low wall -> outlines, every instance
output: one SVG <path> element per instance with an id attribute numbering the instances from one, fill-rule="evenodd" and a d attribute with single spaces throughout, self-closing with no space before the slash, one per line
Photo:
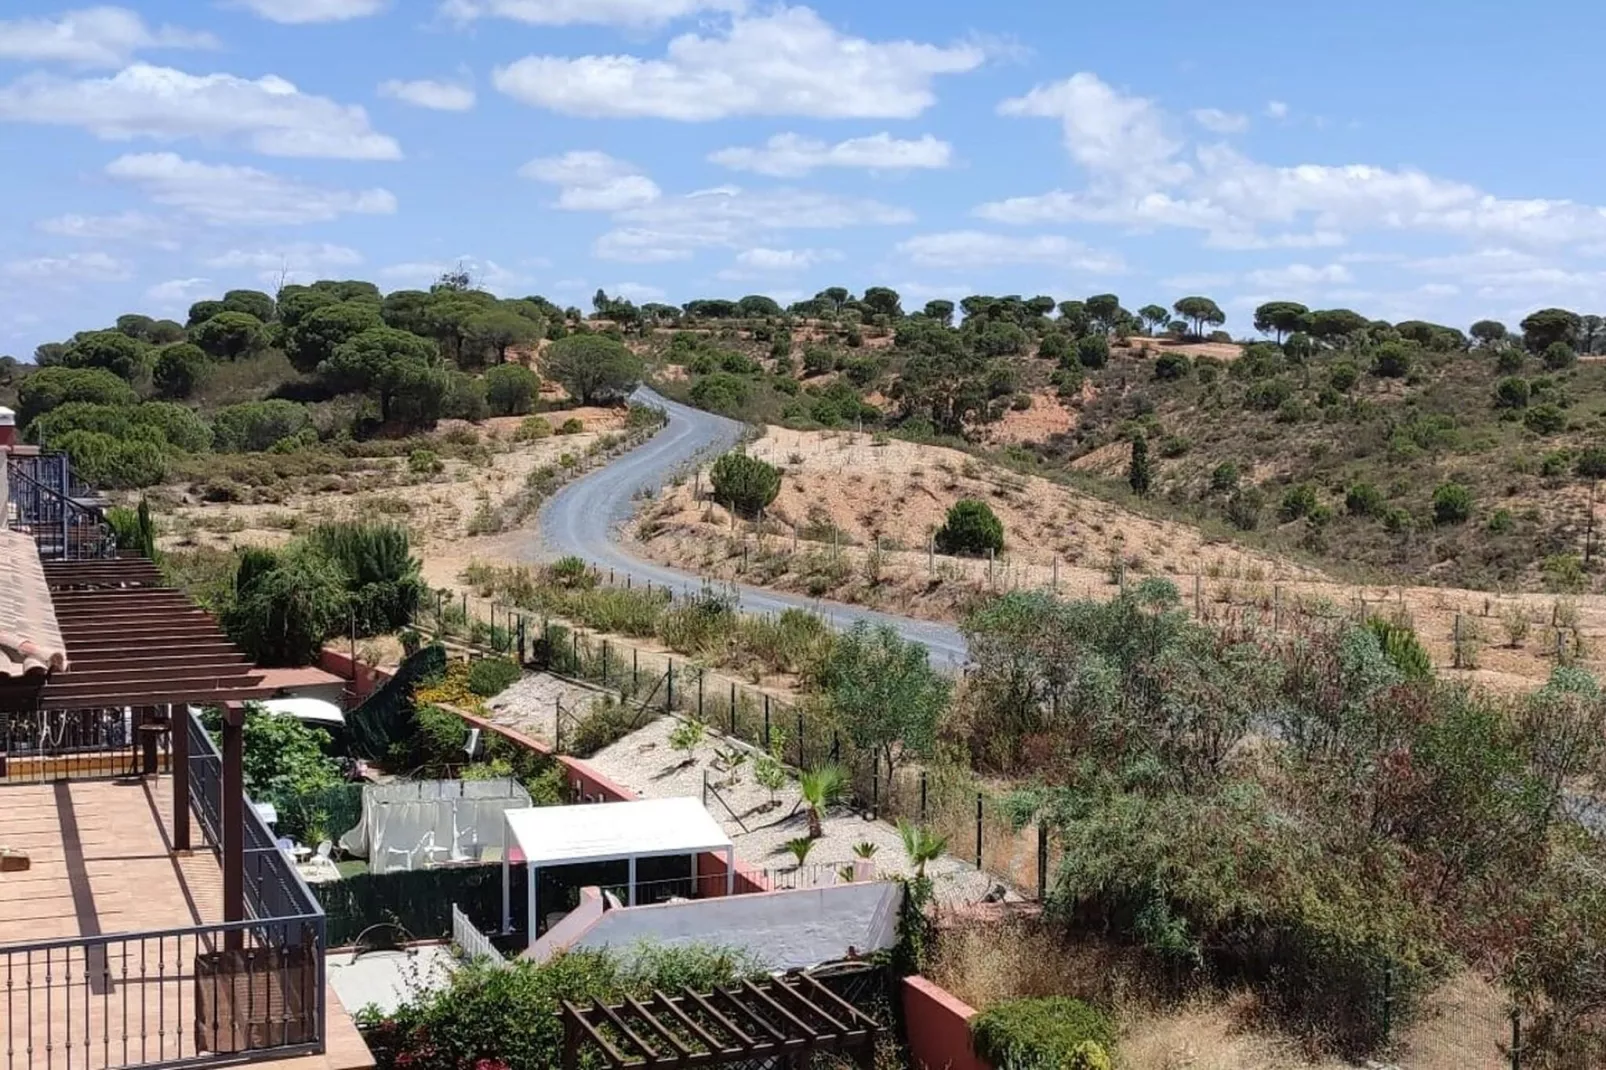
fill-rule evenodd
<path id="1" fill-rule="evenodd" d="M 916 1070 L 991 1070 L 990 1066 L 975 1054 L 971 1041 L 970 1020 L 977 1012 L 967 1004 L 927 979 L 918 975 L 904 978 L 902 997 L 910 1054 Z"/>
<path id="2" fill-rule="evenodd" d="M 319 667 L 346 680 L 353 695 L 352 706 L 359 704 L 390 678 L 391 674 L 377 667 L 353 661 L 351 655 L 326 648 L 320 652 Z"/>
<path id="3" fill-rule="evenodd" d="M 699 892 L 705 899 L 726 895 L 722 879 L 727 871 L 724 854 L 704 853 L 697 857 L 697 872 L 699 879 Z M 741 895 L 767 891 L 763 872 L 739 859 L 735 862 L 735 873 L 732 883 L 733 894 Z"/>

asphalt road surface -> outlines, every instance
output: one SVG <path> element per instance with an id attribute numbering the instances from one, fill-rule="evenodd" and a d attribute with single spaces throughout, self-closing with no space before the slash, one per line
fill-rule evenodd
<path id="1" fill-rule="evenodd" d="M 632 582 L 695 592 L 704 582 L 699 575 L 645 560 L 620 544 L 621 529 L 648 494 L 655 493 L 679 471 L 686 471 L 731 448 L 739 439 L 744 428 L 737 422 L 673 402 L 644 387 L 635 394 L 635 400 L 663 408 L 668 414 L 668 424 L 643 444 L 609 464 L 565 486 L 542 506 L 537 518 L 542 554 L 550 558 L 575 555 L 604 570 L 612 570 L 618 582 L 629 576 Z M 890 625 L 904 637 L 927 646 L 934 664 L 956 669 L 967 661 L 967 646 L 958 629 L 950 625 L 901 617 L 855 606 L 775 592 L 739 584 L 732 587 L 743 611 L 756 614 L 776 613 L 789 608 L 800 608 L 823 614 L 836 628 L 847 628 L 860 621 Z"/>

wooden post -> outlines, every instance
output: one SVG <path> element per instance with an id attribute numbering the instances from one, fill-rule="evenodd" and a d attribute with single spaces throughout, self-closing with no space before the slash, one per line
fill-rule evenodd
<path id="1" fill-rule="evenodd" d="M 1048 846 L 1048 828 L 1039 816 L 1037 842 L 1038 878 L 1037 886 L 1038 898 L 1039 903 L 1046 901 L 1047 882 Z"/>
<path id="2" fill-rule="evenodd" d="M 245 920 L 244 885 L 244 842 L 243 726 L 245 713 L 243 704 L 230 702 L 224 705 L 222 721 L 221 831 L 222 919 L 225 923 Z M 236 929 L 225 933 L 225 946 L 231 950 L 243 950 L 243 930 Z"/>
<path id="3" fill-rule="evenodd" d="M 169 706 L 169 722 L 171 727 L 173 807 L 173 848 L 175 852 L 187 852 L 191 850 L 190 827 L 189 774 L 189 731 L 190 717 L 186 705 Z"/>
<path id="4" fill-rule="evenodd" d="M 1281 604 L 1280 585 L 1274 585 L 1273 594 L 1273 626 L 1274 632 L 1280 631 L 1281 617 Z"/>
<path id="5" fill-rule="evenodd" d="M 1056 554 L 1052 561 L 1052 590 L 1057 596 L 1058 590 L 1058 558 Z"/>
<path id="6" fill-rule="evenodd" d="M 976 869 L 981 871 L 982 865 L 983 843 L 983 794 L 979 791 L 976 796 L 976 836 L 975 859 Z"/>
<path id="7" fill-rule="evenodd" d="M 1462 621 L 1461 614 L 1457 613 L 1454 618 L 1453 629 L 1453 668 L 1458 669 L 1462 668 L 1462 648 L 1461 643 Z"/>
<path id="8" fill-rule="evenodd" d="M 934 545 L 935 539 L 934 534 L 928 535 L 928 575 L 934 575 L 935 570 L 934 561 Z"/>
<path id="9" fill-rule="evenodd" d="M 1196 619 L 1202 619 L 1203 615 L 1202 588 L 1202 577 L 1200 573 L 1196 572 L 1194 579 L 1194 601 L 1195 615 Z"/>

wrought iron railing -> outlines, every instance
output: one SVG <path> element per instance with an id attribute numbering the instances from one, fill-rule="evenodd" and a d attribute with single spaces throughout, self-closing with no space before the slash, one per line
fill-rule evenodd
<path id="1" fill-rule="evenodd" d="M 242 811 L 246 920 L 165 929 L 0 945 L 0 978 L 5 989 L 0 1014 L 4 1069 L 202 1067 L 323 1052 L 328 1029 L 324 979 L 325 917 L 315 898 L 247 799 Z M 0 774 L 0 779 L 103 779 L 137 771 L 140 755 L 127 718 L 55 713 L 6 719 L 6 757 L 14 772 L 27 775 Z M 196 714 L 174 710 L 174 730 L 187 732 L 190 803 L 206 846 L 222 857 L 222 760 Z M 32 732 L 53 729 L 42 747 Z"/>
<path id="2" fill-rule="evenodd" d="M 114 709 L 81 711 L 32 711 L 0 715 L 0 783 L 47 782 L 62 780 L 98 779 L 137 773 L 141 747 L 132 710 Z M 150 740 L 158 764 L 166 758 L 158 738 Z"/>
<path id="3" fill-rule="evenodd" d="M 35 455 L 11 455 L 7 457 L 11 523 L 16 529 L 33 535 L 42 558 L 52 560 L 75 560 L 111 557 L 117 552 L 115 538 L 101 511 L 79 500 L 94 497 L 94 491 L 73 476 L 67 454 L 46 452 Z"/>

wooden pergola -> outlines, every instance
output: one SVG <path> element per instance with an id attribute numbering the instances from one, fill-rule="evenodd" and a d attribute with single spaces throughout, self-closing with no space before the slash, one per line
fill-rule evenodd
<path id="1" fill-rule="evenodd" d="M 871 1070 L 881 1025 L 808 974 L 796 974 L 716 989 L 704 996 L 687 987 L 673 997 L 657 990 L 649 1000 L 627 999 L 623 1004 L 605 1005 L 597 1001 L 585 1008 L 568 1001 L 563 1002 L 564 1040 L 562 1070 L 579 1070 L 582 1049 L 594 1048 L 612 1070 L 666 1067 L 697 1067 L 743 1065 L 804 1067 L 812 1054 L 837 1053 L 853 1059 L 862 1070 Z"/>
<path id="2" fill-rule="evenodd" d="M 157 772 L 157 735 L 170 739 L 174 852 L 191 851 L 191 816 L 188 706 L 219 707 L 223 710 L 221 741 L 222 775 L 220 806 L 224 921 L 244 920 L 243 703 L 273 696 L 255 663 L 227 639 L 217 621 L 178 590 L 163 586 L 156 564 L 141 557 L 42 562 L 45 582 L 67 658 L 67 668 L 47 674 L 0 679 L 0 712 L 65 716 L 109 710 L 131 710 L 137 736 L 144 742 L 144 773 Z"/>

